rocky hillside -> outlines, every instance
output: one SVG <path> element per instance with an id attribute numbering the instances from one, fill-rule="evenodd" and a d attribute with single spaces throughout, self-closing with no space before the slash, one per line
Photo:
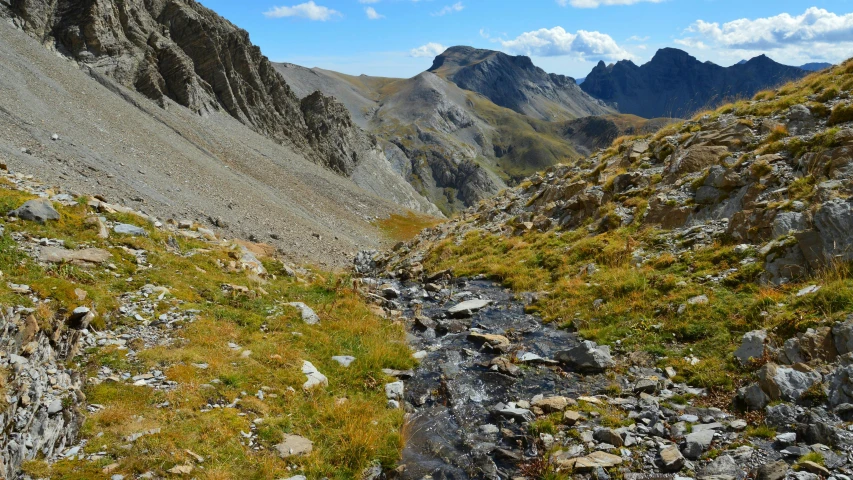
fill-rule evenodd
<path id="1" fill-rule="evenodd" d="M 436 57 L 429 71 L 456 84 L 463 89 L 479 93 L 498 105 L 531 117 L 549 121 L 615 113 L 614 109 L 606 104 L 587 95 L 577 84 L 573 78 L 555 74 L 550 74 L 535 66 L 530 58 L 525 56 L 511 56 L 501 52 L 456 45 Z"/>
<path id="2" fill-rule="evenodd" d="M 125 87 L 135 90 L 165 107 L 167 99 L 202 116 L 224 112 L 263 136 L 291 147 L 303 156 L 344 176 L 354 178 L 361 186 L 397 201 L 407 207 L 433 213 L 438 212 L 415 193 L 391 168 L 374 138 L 353 125 L 346 110 L 339 107 L 334 99 L 314 96 L 299 100 L 269 62 L 251 42 L 247 33 L 193 0 L 115 2 L 111 0 L 79 2 L 72 1 L 16 0 L 11 3 L 6 13 L 18 25 L 42 43 L 74 59 L 97 76 L 106 77 Z M 378 179 L 358 174 L 360 169 L 375 172 Z"/>
<path id="3" fill-rule="evenodd" d="M 223 239 L 202 225 L 187 219 L 162 219 L 91 197 L 79 197 L 0 167 L 0 316 L 1 320 L 0 396 L 0 476 L 7 479 L 186 478 L 378 478 L 383 470 L 393 470 L 399 456 L 402 409 L 387 407 L 386 384 L 397 385 L 394 375 L 415 365 L 400 325 L 384 319 L 354 291 L 346 278 L 284 263 L 271 245 Z"/>
<path id="4" fill-rule="evenodd" d="M 596 98 L 613 104 L 620 112 L 633 114 L 647 118 L 664 117 L 687 118 L 700 110 L 710 108 L 724 102 L 742 98 L 749 98 L 760 90 L 777 86 L 802 77 L 808 73 L 804 70 L 779 64 L 763 55 L 727 68 L 708 62 L 701 62 L 683 51 L 671 48 L 665 48 L 658 51 L 648 63 L 638 66 L 627 59 L 608 66 L 601 61 L 590 73 L 580 87 L 585 92 Z"/>
<path id="5" fill-rule="evenodd" d="M 404 303 L 459 285 L 469 291 L 471 324 L 454 325 L 460 308 L 418 318 L 419 306 L 413 306 L 412 328 L 423 332 L 425 360 L 452 361 L 460 371 L 447 370 L 440 391 L 459 392 L 455 381 L 488 369 L 493 376 L 482 379 L 490 396 L 482 411 L 411 394 L 412 406 L 437 411 L 462 425 L 479 414 L 499 425 L 496 441 L 484 430 L 469 434 L 467 451 L 481 451 L 490 462 L 441 454 L 448 472 L 465 465 L 485 471 L 542 475 L 548 478 L 628 477 L 635 472 L 673 474 L 701 479 L 841 478 L 853 472 L 850 418 L 853 312 L 853 252 L 848 243 L 853 231 L 853 103 L 853 59 L 841 65 L 646 135 L 619 138 L 612 146 L 581 161 L 549 169 L 389 253 L 363 253 L 357 260 L 357 270 L 401 283 Z M 486 278 L 513 289 L 526 314 L 541 315 L 545 327 L 513 310 L 501 293 L 487 290 Z M 466 335 L 468 343 L 488 345 L 489 356 L 441 353 L 457 341 L 456 331 Z M 548 323 L 575 334 L 581 345 L 563 350 L 571 341 L 552 331 Z M 550 376 L 555 370 L 577 381 L 565 383 Z M 519 389 L 503 386 L 500 375 L 511 377 Z M 529 386 L 553 384 L 552 395 Z M 529 444 L 523 452 L 513 445 L 522 436 Z M 504 426 L 510 417 L 523 426 Z"/>
<path id="6" fill-rule="evenodd" d="M 431 72 L 425 72 L 410 79 L 397 79 L 347 75 L 320 69 L 309 69 L 291 64 L 273 64 L 300 97 L 307 97 L 317 90 L 340 100 L 350 111 L 355 123 L 380 137 L 385 154 L 416 189 L 447 213 L 461 210 L 491 196 L 528 175 L 556 163 L 576 158 L 612 141 L 621 134 L 646 129 L 660 122 L 619 115 L 548 122 L 501 107 L 483 95 L 467 90 Z M 561 117 L 574 118 L 564 112 Z"/>

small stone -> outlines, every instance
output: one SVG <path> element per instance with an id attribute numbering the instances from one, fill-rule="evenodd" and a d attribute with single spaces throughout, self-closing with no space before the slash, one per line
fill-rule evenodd
<path id="1" fill-rule="evenodd" d="M 320 320 L 319 316 L 308 306 L 304 303 L 300 302 L 291 302 L 286 305 L 288 305 L 296 308 L 301 311 L 301 317 L 304 323 L 310 325 L 314 325 L 319 324 Z"/>
<path id="2" fill-rule="evenodd" d="M 578 412 L 572 411 L 565 411 L 563 414 L 563 421 L 566 425 L 573 426 L 581 420 L 582 416 Z"/>
<path id="3" fill-rule="evenodd" d="M 709 302 L 709 298 L 705 295 L 699 295 L 688 299 L 687 303 L 691 305 L 699 305 L 708 304 Z"/>
<path id="4" fill-rule="evenodd" d="M 478 311 L 492 303 L 491 300 L 476 299 L 472 300 L 468 300 L 460 303 L 448 309 L 447 312 L 449 316 L 459 318 L 470 317 L 474 312 Z"/>
<path id="5" fill-rule="evenodd" d="M 818 475 L 822 476 L 822 478 L 828 478 L 831 473 L 828 469 L 812 461 L 802 461 L 798 463 L 802 469 L 808 472 Z"/>
<path id="6" fill-rule="evenodd" d="M 170 473 L 178 475 L 186 475 L 191 474 L 194 468 L 192 465 L 178 465 L 166 471 Z"/>
<path id="7" fill-rule="evenodd" d="M 344 367 L 349 367 L 352 362 L 355 361 L 355 357 L 351 356 L 333 356 L 332 359 L 333 360 L 337 362 Z"/>
<path id="8" fill-rule="evenodd" d="M 798 297 L 800 297 L 808 295 L 815 293 L 821 289 L 821 286 L 815 285 L 810 285 L 798 291 L 796 295 Z"/>
<path id="9" fill-rule="evenodd" d="M 404 393 L 404 385 L 402 381 L 397 381 L 385 385 L 386 398 L 393 400 L 402 400 Z"/>

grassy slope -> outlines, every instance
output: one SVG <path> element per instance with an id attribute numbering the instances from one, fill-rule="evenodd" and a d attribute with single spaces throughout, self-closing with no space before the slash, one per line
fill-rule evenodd
<path id="1" fill-rule="evenodd" d="M 149 230 L 149 238 L 114 236 L 108 240 L 97 239 L 94 227 L 84 223 L 87 206 L 60 209 L 63 219 L 43 226 L 28 222 L 8 223 L 0 242 L 0 267 L 4 281 L 0 291 L 0 304 L 35 306 L 40 322 L 53 322 L 56 310 L 85 304 L 98 310 L 98 329 L 136 322 L 117 311 L 117 297 L 147 284 L 167 286 L 172 293 L 159 303 L 158 314 L 174 306 L 201 310 L 198 320 L 173 334 L 185 340 L 175 346 L 141 351 L 137 362 L 130 362 L 123 351 L 112 347 L 95 349 L 69 363 L 93 377 L 101 365 L 136 374 L 159 368 L 180 387 L 167 393 L 123 383 L 106 383 L 86 388 L 87 402 L 105 405 L 103 410 L 88 416 L 81 433 L 89 442 L 86 452 L 106 451 L 106 456 L 98 462 L 64 460 L 50 467 L 40 460 L 24 465 L 34 476 L 62 479 L 105 478 L 102 467 L 114 463 L 120 464 L 111 474 L 140 474 L 150 470 L 162 474 L 173 466 L 193 461 L 186 448 L 206 458 L 192 475 L 205 479 L 290 477 L 287 465 L 295 465 L 310 478 L 352 478 L 373 461 L 392 466 L 399 455 L 402 411 L 386 409 L 383 368 L 409 368 L 414 365 L 400 325 L 378 318 L 351 288 L 349 278 L 315 271 L 307 281 L 286 277 L 279 261 L 265 260 L 267 269 L 276 276 L 263 283 L 250 280 L 245 273 L 225 271 L 218 262 L 228 263 L 231 258 L 226 248 L 177 237 L 182 253 L 196 252 L 185 257 L 166 251 L 167 234 L 130 215 L 107 215 L 113 219 L 138 224 Z M 111 250 L 120 279 L 102 268 L 87 269 L 68 265 L 44 268 L 18 250 L 9 234 L 18 231 L 37 237 L 64 239 L 67 246 L 94 246 Z M 313 455 L 281 461 L 271 448 L 286 433 L 300 434 L 316 442 Z M 306 393 L 300 388 L 305 379 L 300 370 L 303 358 L 312 362 L 329 377 L 330 387 Z M 312 306 L 323 319 L 320 326 L 302 324 L 297 311 L 280 304 L 300 300 Z M 264 449 L 256 453 L 238 441 L 255 418 L 264 419 L 257 430 Z M 31 197 L 0 184 L 0 211 L 6 212 Z M 5 282 L 28 284 L 42 297 L 52 302 L 31 305 L 29 300 L 6 289 Z M 121 250 L 121 245 L 147 250 L 152 269 L 136 271 L 135 258 Z M 243 391 L 248 393 L 235 409 L 217 409 L 204 413 L 198 411 L 211 400 L 233 401 Z M 238 284 L 266 294 L 232 296 L 222 292 L 221 284 Z M 125 450 L 125 435 L 160 427 L 160 433 L 142 437 Z M 348 354 L 358 358 L 348 369 L 339 366 L 330 356 Z M 228 341 L 253 351 L 247 359 L 227 348 Z M 80 288 L 88 293 L 86 302 L 78 302 L 74 290 Z M 268 393 L 262 401 L 252 395 L 263 387 Z M 209 369 L 199 370 L 190 363 L 209 363 Z M 221 380 L 211 388 L 201 387 L 214 379 Z M 165 401 L 171 402 L 167 409 L 154 406 Z"/>
<path id="2" fill-rule="evenodd" d="M 631 264 L 632 253 L 640 247 L 653 251 L 666 240 L 661 232 L 651 227 L 633 225 L 599 234 L 589 234 L 585 227 L 574 230 L 543 233 L 534 232 L 511 238 L 476 231 L 461 239 L 450 239 L 432 247 L 426 263 L 428 270 L 453 269 L 456 275 L 486 274 L 519 291 L 548 291 L 534 307 L 547 320 L 578 329 L 583 336 L 613 345 L 618 341 L 625 351 L 644 351 L 653 355 L 659 365 L 673 365 L 692 384 L 729 391 L 743 382 L 752 369 L 739 367 L 731 357 L 745 331 L 766 327 L 782 340 L 813 326 L 828 325 L 844 318 L 853 308 L 853 273 L 849 264 L 835 265 L 807 281 L 775 287 L 756 282 L 762 271 L 761 262 L 742 268 L 739 264 L 743 258 L 760 256 L 753 250 L 738 252 L 732 243 L 723 242 L 676 257 L 668 253 L 660 254 L 656 260 L 637 267 Z M 829 116 L 829 125 L 853 119 L 853 110 L 846 101 L 830 110 L 820 103 L 853 91 L 853 60 L 828 72 L 817 73 L 775 91 L 759 92 L 754 101 L 729 104 L 696 117 L 735 113 L 745 122 L 753 122 L 794 105 L 806 103 L 816 115 Z M 796 157 L 832 147 L 836 128 L 829 128 L 808 140 L 791 137 L 782 128 L 749 148 L 759 154 L 787 150 Z M 790 186 L 789 198 L 810 202 L 812 190 L 818 179 L 810 171 Z M 699 126 L 674 124 L 647 138 L 654 141 L 676 133 L 686 137 Z M 624 204 L 646 207 L 647 193 L 615 200 Z M 596 181 L 606 185 L 619 172 L 596 168 Z M 620 137 L 604 155 L 602 162 L 621 152 L 626 139 Z M 733 266 L 740 270 L 719 283 L 707 282 L 707 275 L 720 275 Z M 811 283 L 824 286 L 817 293 L 800 297 L 795 293 Z M 705 294 L 710 303 L 691 305 L 687 300 Z M 591 275 L 580 273 L 592 262 L 599 268 Z M 693 354 L 701 360 L 693 366 L 686 358 Z M 597 310 L 593 303 L 597 298 L 605 301 Z M 817 95 L 817 101 L 809 101 L 809 95 Z M 687 307 L 679 314 L 680 305 Z"/>

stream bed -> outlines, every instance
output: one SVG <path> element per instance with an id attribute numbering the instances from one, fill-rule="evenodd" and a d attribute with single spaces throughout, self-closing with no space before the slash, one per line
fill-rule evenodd
<path id="1" fill-rule="evenodd" d="M 401 464 L 405 466 L 402 479 L 507 479 L 519 474 L 521 464 L 537 456 L 538 443 L 529 436 L 526 426 L 533 418 L 529 404 L 537 398 L 555 396 L 575 397 L 593 392 L 608 384 L 603 375 L 586 376 L 565 372 L 553 359 L 556 353 L 579 345 L 574 333 L 543 324 L 538 317 L 525 313 L 525 301 L 501 286 L 489 281 L 457 279 L 451 284 L 393 284 L 382 291 L 391 303 L 403 311 L 409 327 L 409 341 L 418 352 L 420 364 L 405 381 L 404 406 L 409 414 L 405 431 L 406 441 Z M 485 307 L 453 313 L 447 311 L 462 302 L 477 307 L 484 303 L 475 300 L 489 301 Z"/>

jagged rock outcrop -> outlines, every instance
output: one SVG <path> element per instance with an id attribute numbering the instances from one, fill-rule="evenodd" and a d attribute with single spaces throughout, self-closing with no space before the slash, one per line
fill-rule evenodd
<path id="1" fill-rule="evenodd" d="M 25 310 L 8 308 L 0 313 L 0 342 L 3 354 L 0 358 L 0 366 L 3 370 L 5 389 L 0 416 L 0 445 L 4 446 L 0 452 L 0 477 L 16 479 L 22 462 L 42 457 L 51 458 L 75 442 L 84 417 L 85 396 L 82 391 L 82 380 L 78 371 L 66 369 L 65 361 L 75 356 L 79 349 L 80 331 L 67 328 L 60 321 L 44 330 L 32 315 Z"/>
<path id="2" fill-rule="evenodd" d="M 261 134 L 279 143 L 291 146 L 310 160 L 350 177 L 360 162 L 368 163 L 374 172 L 374 179 L 357 178 L 356 183 L 368 190 L 389 190 L 385 196 L 407 207 L 434 214 L 440 213 L 406 184 L 403 178 L 393 169 L 372 137 L 353 124 L 346 109 L 333 99 L 315 97 L 305 102 L 298 98 L 258 47 L 251 43 L 248 33 L 193 0 L 54 0 L 12 0 L 9 9 L 16 22 L 25 30 L 42 42 L 73 58 L 90 69 L 96 79 L 105 83 L 105 77 L 136 90 L 165 107 L 171 101 L 202 115 L 224 112 Z"/>
<path id="3" fill-rule="evenodd" d="M 454 46 L 435 58 L 429 71 L 449 80 L 461 88 L 482 94 L 496 104 L 535 118 L 546 120 L 562 119 L 614 113 L 613 109 L 604 103 L 589 96 L 579 87 L 573 78 L 556 74 L 550 74 L 535 66 L 528 56 L 512 56 L 496 51 L 480 49 L 464 46 Z"/>
<path id="4" fill-rule="evenodd" d="M 782 65 L 763 55 L 730 67 L 722 67 L 709 62 L 701 62 L 684 51 L 672 48 L 663 48 L 648 63 L 638 66 L 628 59 L 610 65 L 600 62 L 590 73 L 580 87 L 583 91 L 596 98 L 614 104 L 620 112 L 635 114 L 646 118 L 665 117 L 686 118 L 704 108 L 710 108 L 727 100 L 750 97 L 760 90 L 779 85 L 805 76 L 808 72 L 799 68 Z"/>

